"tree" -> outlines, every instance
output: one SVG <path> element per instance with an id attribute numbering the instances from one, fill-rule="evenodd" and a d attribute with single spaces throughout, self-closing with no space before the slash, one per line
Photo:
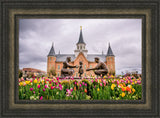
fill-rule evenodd
<path id="1" fill-rule="evenodd" d="M 56 71 L 54 67 L 52 67 L 49 72 L 49 76 L 56 76 Z"/>
<path id="2" fill-rule="evenodd" d="M 19 77 L 20 79 L 23 75 L 22 70 L 19 69 Z"/>

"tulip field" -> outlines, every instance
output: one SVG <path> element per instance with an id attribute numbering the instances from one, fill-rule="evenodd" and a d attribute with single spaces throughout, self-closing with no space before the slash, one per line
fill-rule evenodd
<path id="1" fill-rule="evenodd" d="M 141 99 L 142 95 L 142 89 L 141 78 L 139 75 L 138 77 L 132 76 L 116 77 L 111 75 L 111 76 L 106 77 L 102 78 L 91 78 L 89 79 L 85 78 L 79 79 L 69 78 L 71 79 L 65 78 L 61 79 L 57 77 L 57 78 L 53 77 L 53 78 L 44 77 L 38 78 L 31 78 L 24 80 L 24 78 L 19 78 L 19 99 L 22 100 L 137 100 Z"/>

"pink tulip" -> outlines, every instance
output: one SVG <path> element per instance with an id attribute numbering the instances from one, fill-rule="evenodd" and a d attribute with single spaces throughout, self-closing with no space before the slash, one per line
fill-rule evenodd
<path id="1" fill-rule="evenodd" d="M 35 91 L 32 92 L 35 94 Z"/>
<path id="2" fill-rule="evenodd" d="M 45 91 L 45 88 L 43 88 L 43 91 Z"/>
<path id="3" fill-rule="evenodd" d="M 62 90 L 62 87 L 60 87 L 59 90 Z"/>
<path id="4" fill-rule="evenodd" d="M 40 85 L 38 85 L 37 88 L 40 88 Z"/>
<path id="5" fill-rule="evenodd" d="M 87 86 L 86 82 L 85 85 L 86 86 Z"/>
<path id="6" fill-rule="evenodd" d="M 122 78 L 121 82 L 123 83 L 124 81 Z"/>
<path id="7" fill-rule="evenodd" d="M 23 77 L 22 76 L 21 81 L 24 81 Z"/>
<path id="8" fill-rule="evenodd" d="M 43 98 L 43 96 L 41 96 L 40 99 L 41 101 Z"/>
<path id="9" fill-rule="evenodd" d="M 141 84 L 141 81 L 139 80 L 137 80 L 137 84 Z"/>
<path id="10" fill-rule="evenodd" d="M 59 87 L 62 87 L 61 83 L 60 85 L 59 83 Z"/>
<path id="11" fill-rule="evenodd" d="M 100 83 L 100 86 L 102 86 L 102 83 Z"/>
<path id="12" fill-rule="evenodd" d="M 117 85 L 119 85 L 119 81 L 117 79 Z"/>
<path id="13" fill-rule="evenodd" d="M 24 83 L 23 86 L 26 86 L 26 83 Z"/>
<path id="14" fill-rule="evenodd" d="M 51 86 L 51 90 L 55 89 L 53 88 L 55 87 Z"/>

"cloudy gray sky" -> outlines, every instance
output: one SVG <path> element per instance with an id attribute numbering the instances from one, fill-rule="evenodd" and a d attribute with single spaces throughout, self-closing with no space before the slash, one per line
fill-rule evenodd
<path id="1" fill-rule="evenodd" d="M 116 74 L 121 74 L 122 70 L 124 73 L 126 70 L 130 71 L 134 71 L 136 70 L 141 71 L 141 45 L 142 19 L 20 19 L 19 28 L 19 61 L 20 69 L 27 67 L 35 68 L 40 69 L 46 71 L 47 69 L 47 56 L 51 47 L 53 41 L 56 53 L 60 50 L 61 54 L 74 54 L 74 50 L 76 49 L 76 43 L 78 42 L 80 30 L 80 26 L 82 26 L 83 37 L 86 44 L 86 48 L 88 49 L 88 54 L 101 54 L 103 49 L 104 54 L 106 54 L 108 49 L 108 43 L 110 42 L 111 47 L 116 59 Z"/>

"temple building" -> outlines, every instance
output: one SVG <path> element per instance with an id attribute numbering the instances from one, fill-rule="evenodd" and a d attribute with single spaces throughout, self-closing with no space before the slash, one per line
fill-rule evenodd
<path id="1" fill-rule="evenodd" d="M 55 52 L 54 45 L 52 44 L 50 51 L 47 57 L 47 72 L 48 74 L 50 70 L 53 69 L 55 70 L 56 74 L 57 77 L 61 76 L 61 70 L 63 66 L 63 62 L 65 61 L 67 57 L 71 57 L 71 65 L 79 65 L 80 60 L 81 61 L 83 62 L 83 66 L 84 72 L 82 76 L 85 77 L 89 76 L 93 76 L 95 75 L 93 71 L 86 71 L 87 68 L 92 68 L 96 66 L 97 65 L 94 61 L 95 56 L 96 57 L 99 57 L 100 61 L 102 61 L 106 64 L 110 74 L 115 74 L 115 56 L 112 51 L 110 44 L 109 42 L 109 45 L 108 50 L 106 54 L 103 54 L 103 51 L 102 54 L 88 54 L 88 50 L 86 48 L 86 43 L 84 41 L 82 31 L 82 27 L 80 27 L 80 34 L 79 39 L 76 45 L 76 49 L 74 50 L 74 54 L 60 54 L 60 51 L 57 55 Z M 76 77 L 80 76 L 79 75 L 78 72 L 78 68 L 74 68 L 74 72 L 73 76 Z"/>

